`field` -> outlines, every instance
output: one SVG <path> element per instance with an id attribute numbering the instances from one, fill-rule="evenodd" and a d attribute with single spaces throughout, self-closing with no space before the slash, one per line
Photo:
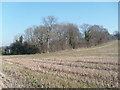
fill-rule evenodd
<path id="1" fill-rule="evenodd" d="M 0 73 L 0 76 L 2 79 L 1 85 L 4 87 L 14 88 L 30 88 L 34 87 L 51 88 L 109 88 L 113 87 L 117 88 L 118 86 L 118 41 L 112 41 L 101 45 L 89 48 L 82 48 L 78 49 L 55 52 L 45 54 L 25 55 L 16 55 L 6 56 L 2 56 L 2 73 Z"/>

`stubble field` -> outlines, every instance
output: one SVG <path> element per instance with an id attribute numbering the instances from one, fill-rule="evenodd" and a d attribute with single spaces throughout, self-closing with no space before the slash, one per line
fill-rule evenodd
<path id="1" fill-rule="evenodd" d="M 6 56 L 2 56 L 2 71 L 0 75 L 2 79 L 2 81 L 3 87 L 16 88 L 31 88 L 35 87 L 52 88 L 105 88 L 118 87 L 118 41 L 113 41 L 101 45 L 99 46 L 88 48 L 84 48 L 72 50 L 68 50 L 62 51 L 46 54 L 25 55 L 16 55 Z"/>

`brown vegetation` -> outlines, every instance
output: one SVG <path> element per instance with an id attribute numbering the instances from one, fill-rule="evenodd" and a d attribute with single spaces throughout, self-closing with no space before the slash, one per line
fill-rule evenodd
<path id="1" fill-rule="evenodd" d="M 118 50 L 117 41 L 110 42 L 109 43 L 98 46 L 89 48 L 85 48 L 69 50 L 62 51 L 50 53 L 31 55 L 21 55 L 7 56 L 3 56 L 3 72 L 6 77 L 7 78 L 3 80 L 5 87 L 16 87 L 14 88 L 21 87 L 27 87 L 25 88 L 34 87 L 42 87 L 57 88 L 57 87 L 61 88 L 65 87 L 66 88 L 79 88 L 77 87 L 84 88 L 109 88 L 113 87 L 117 88 L 118 86 Z"/>
<path id="2" fill-rule="evenodd" d="M 98 25 L 94 25 L 84 24 L 80 26 L 75 25 L 77 24 L 69 23 L 57 23 L 57 19 L 53 16 L 50 16 L 43 18 L 43 25 L 30 27 L 25 30 L 25 33 L 17 38 L 16 37 L 16 41 L 14 42 L 9 46 L 4 49 L 3 50 L 3 54 L 13 54 L 13 55 L 27 54 L 42 53 L 46 53 L 58 51 L 69 49 L 75 49 L 83 47 L 89 47 L 99 45 L 101 44 L 115 39 L 118 35 L 113 35 L 109 34 L 108 30 L 102 26 Z"/>

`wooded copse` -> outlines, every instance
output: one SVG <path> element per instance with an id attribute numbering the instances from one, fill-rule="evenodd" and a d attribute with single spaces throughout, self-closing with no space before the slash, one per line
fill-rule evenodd
<path id="1" fill-rule="evenodd" d="M 102 26 L 98 25 L 93 25 L 85 24 L 78 26 L 76 24 L 70 23 L 57 23 L 57 18 L 53 16 L 49 16 L 44 18 L 43 19 L 43 25 L 30 27 L 25 30 L 24 34 L 17 38 L 16 41 L 11 44 L 11 45 L 4 48 L 2 54 L 11 54 L 15 55 L 22 54 L 29 54 L 42 53 L 46 53 L 58 51 L 68 49 L 75 49 L 83 47 L 88 47 L 95 46 L 100 44 L 117 38 L 116 37 L 115 35 L 110 35 L 107 29 Z"/>

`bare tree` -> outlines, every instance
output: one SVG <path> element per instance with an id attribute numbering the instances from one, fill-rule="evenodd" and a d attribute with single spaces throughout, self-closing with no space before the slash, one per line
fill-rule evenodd
<path id="1" fill-rule="evenodd" d="M 57 20 L 54 16 L 49 16 L 45 18 L 43 18 L 43 23 L 47 28 L 47 53 L 49 53 L 50 43 L 50 33 L 53 28 L 53 25 L 56 24 Z"/>
<path id="2" fill-rule="evenodd" d="M 83 24 L 79 29 L 76 24 L 70 23 L 57 23 L 57 19 L 53 16 L 50 16 L 43 18 L 43 25 L 30 27 L 31 28 L 26 29 L 25 32 L 24 36 L 22 35 L 24 37 L 17 36 L 16 38 L 16 42 L 12 44 L 14 48 L 13 47 L 13 52 L 16 47 L 20 46 L 20 49 L 16 50 L 15 49 L 15 53 L 20 54 L 18 53 L 22 46 L 23 48 L 24 46 L 24 51 L 20 53 L 25 54 L 25 52 L 27 53 L 43 53 L 48 52 L 46 53 L 53 52 L 68 49 L 72 49 L 89 46 L 97 45 L 107 41 L 110 39 L 110 35 L 107 30 L 108 29 L 101 27 L 103 26 L 95 25 Z M 114 37 L 119 37 L 118 34 L 115 34 Z M 31 50 L 29 50 L 27 49 L 31 48 Z M 26 52 L 27 50 L 30 52 Z M 32 51 L 35 50 L 35 52 Z M 83 32 L 83 37 L 82 35 Z M 82 34 L 81 32 L 82 30 Z"/>
<path id="3" fill-rule="evenodd" d="M 34 39 L 33 30 L 34 32 L 34 27 L 29 27 L 31 28 L 27 28 L 25 31 L 25 41 L 30 42 L 32 42 L 33 44 L 34 40 L 33 37 Z"/>
<path id="4" fill-rule="evenodd" d="M 88 24 L 84 24 L 81 26 L 80 27 L 82 30 L 84 36 L 83 36 L 86 41 L 87 45 L 87 48 L 89 46 L 89 42 L 91 37 L 89 28 L 92 26 Z"/>
<path id="5" fill-rule="evenodd" d="M 46 33 L 46 27 L 44 26 L 39 26 L 35 28 L 34 31 L 34 36 L 37 48 L 38 47 L 40 51 L 40 53 L 44 53 L 45 51 L 45 47 L 46 45 L 45 44 L 47 35 L 46 37 L 46 35 L 47 31 Z"/>
<path id="6" fill-rule="evenodd" d="M 102 26 L 98 25 L 94 25 L 89 28 L 89 29 L 91 37 L 90 43 L 96 45 L 103 43 L 110 40 L 111 36 L 108 31 L 107 29 Z"/>

